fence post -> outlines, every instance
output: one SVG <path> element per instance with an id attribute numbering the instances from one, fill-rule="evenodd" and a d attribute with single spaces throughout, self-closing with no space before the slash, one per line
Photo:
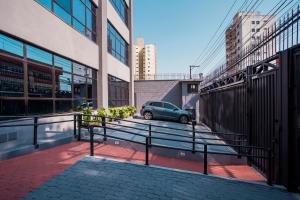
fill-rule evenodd
<path id="1" fill-rule="evenodd" d="M 204 144 L 204 174 L 207 175 L 208 173 L 208 168 L 207 153 L 207 144 Z"/>
<path id="2" fill-rule="evenodd" d="M 104 133 L 104 136 L 103 141 L 107 141 L 106 130 L 106 118 L 104 115 L 102 118 L 102 125 Z"/>
<path id="3" fill-rule="evenodd" d="M 38 134 L 37 136 L 38 128 L 38 117 L 34 117 L 34 131 L 33 144 L 35 149 L 37 149 L 39 147 L 38 142 Z"/>
<path id="4" fill-rule="evenodd" d="M 94 156 L 94 135 L 93 128 L 94 128 L 92 125 L 90 128 L 89 126 L 90 132 L 90 156 Z"/>
<path id="5" fill-rule="evenodd" d="M 78 133 L 77 140 L 80 141 L 81 139 L 81 134 L 82 120 L 82 114 L 79 114 L 78 117 Z"/>
<path id="6" fill-rule="evenodd" d="M 146 142 L 145 157 L 145 165 L 149 165 L 149 137 L 146 137 Z"/>
<path id="7" fill-rule="evenodd" d="M 193 139 L 192 148 L 192 153 L 195 153 L 195 126 L 196 122 L 194 119 L 192 122 L 192 141 Z"/>
<path id="8" fill-rule="evenodd" d="M 267 179 L 267 183 L 268 185 L 272 185 L 272 153 L 271 149 L 268 149 L 268 159 L 267 157 L 268 161 L 268 166 Z"/>
<path id="9" fill-rule="evenodd" d="M 152 143 L 152 138 L 151 140 L 152 136 L 152 132 L 151 123 L 149 125 L 149 135 L 148 133 L 149 139 L 149 145 L 153 144 Z"/>
<path id="10" fill-rule="evenodd" d="M 76 136 L 76 129 L 77 127 L 76 128 L 77 123 L 76 122 L 77 118 L 77 114 L 74 114 L 74 139 Z"/>

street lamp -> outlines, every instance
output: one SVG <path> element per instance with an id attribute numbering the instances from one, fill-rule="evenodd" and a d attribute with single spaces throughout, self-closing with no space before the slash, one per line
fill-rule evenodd
<path id="1" fill-rule="evenodd" d="M 188 66 L 190 67 L 190 79 L 192 79 L 192 70 L 195 68 L 199 68 L 201 66 L 199 65 L 197 66 L 193 65 Z"/>

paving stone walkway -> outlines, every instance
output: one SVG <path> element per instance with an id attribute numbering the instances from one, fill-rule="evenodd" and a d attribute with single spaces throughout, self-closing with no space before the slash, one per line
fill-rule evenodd
<path id="1" fill-rule="evenodd" d="M 267 186 L 237 181 L 202 175 L 197 173 L 154 167 L 148 167 L 143 165 L 117 161 L 108 159 L 91 157 L 85 157 L 74 165 L 59 175 L 55 177 L 30 193 L 23 199 L 27 200 L 36 199 L 41 199 L 45 200 L 49 199 L 62 200 L 70 199 L 74 200 L 79 199 L 123 200 L 149 200 L 157 199 L 166 200 L 222 200 L 299 200 L 300 197 L 295 194 L 289 193 L 283 190 Z"/>

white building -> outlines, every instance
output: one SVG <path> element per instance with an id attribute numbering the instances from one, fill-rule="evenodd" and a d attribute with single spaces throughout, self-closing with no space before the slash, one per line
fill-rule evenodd
<path id="1" fill-rule="evenodd" d="M 144 39 L 142 38 L 137 38 L 137 43 L 135 47 L 135 62 L 136 60 L 134 73 L 136 81 L 137 80 L 151 80 L 155 79 L 155 78 L 157 71 L 156 48 L 157 47 L 153 44 L 144 44 Z"/>
<path id="2" fill-rule="evenodd" d="M 0 115 L 39 114 L 61 112 L 68 112 L 74 107 L 91 101 L 95 107 L 121 106 L 133 103 L 133 74 L 134 64 L 132 60 L 133 56 L 132 27 L 132 0 L 7 0 L 0 0 L 0 7 L 0 63 Z"/>
<path id="3" fill-rule="evenodd" d="M 239 59 L 245 50 L 252 48 L 256 45 L 263 40 L 263 39 L 271 30 L 277 18 L 274 16 L 263 15 L 258 12 L 247 13 L 245 12 L 240 12 L 235 15 L 233 19 L 233 23 L 228 27 L 225 34 L 226 36 L 226 63 L 227 67 L 234 65 L 235 61 Z M 238 69 L 244 67 L 244 64 L 239 66 L 236 66 L 233 68 Z M 266 53 L 258 51 L 255 53 L 259 54 Z"/>

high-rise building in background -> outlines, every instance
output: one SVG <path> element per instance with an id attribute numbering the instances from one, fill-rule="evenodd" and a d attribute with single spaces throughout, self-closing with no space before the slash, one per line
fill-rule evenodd
<path id="1" fill-rule="evenodd" d="M 155 79 L 155 78 L 157 71 L 156 48 L 157 47 L 153 44 L 145 44 L 143 38 L 138 38 L 135 47 L 135 55 L 136 55 L 134 75 L 136 80 L 151 80 Z"/>
<path id="2" fill-rule="evenodd" d="M 240 66 L 235 65 L 236 60 L 240 59 L 243 53 L 244 52 L 251 48 L 253 48 L 267 36 L 271 31 L 276 20 L 276 17 L 274 16 L 263 15 L 258 12 L 240 12 L 235 15 L 233 19 L 233 23 L 228 27 L 225 34 L 226 40 L 226 64 L 227 68 L 229 67 L 234 70 L 241 69 L 246 65 L 238 65 Z M 265 54 L 268 52 L 259 50 L 255 52 L 258 55 L 253 55 L 253 59 L 259 59 L 261 56 L 261 54 Z M 253 64 L 256 61 L 252 60 Z"/>
<path id="3" fill-rule="evenodd" d="M 10 0 L 0 2 L 0 59 L 0 115 L 28 115 L 71 111 L 75 107 L 83 105 L 91 105 L 95 107 L 121 106 L 133 104 L 133 67 L 132 16 L 132 0 L 66 0 L 62 1 L 54 0 Z"/>

